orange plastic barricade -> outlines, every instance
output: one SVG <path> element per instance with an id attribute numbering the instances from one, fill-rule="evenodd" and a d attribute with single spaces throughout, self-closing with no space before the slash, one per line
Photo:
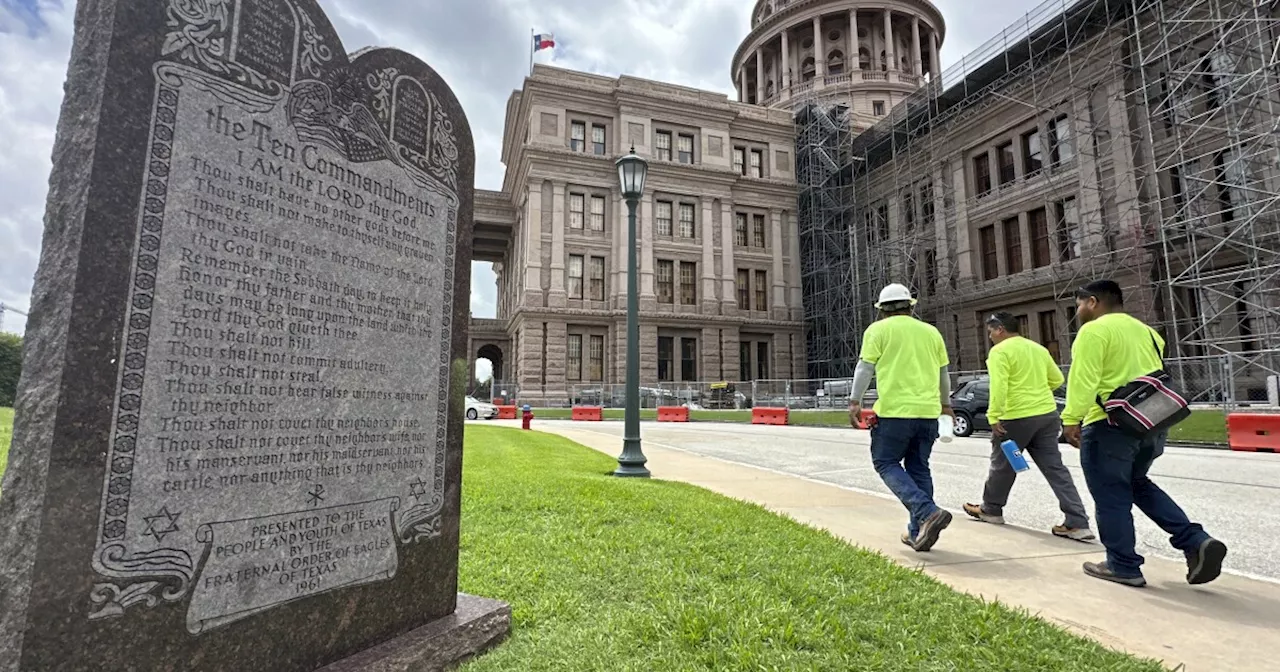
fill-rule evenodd
<path id="1" fill-rule="evenodd" d="M 602 407 L 573 407 L 571 419 L 575 421 L 601 421 L 603 416 Z"/>
<path id="2" fill-rule="evenodd" d="M 1233 451 L 1280 453 L 1280 415 L 1233 413 L 1227 415 L 1228 445 Z"/>
<path id="3" fill-rule="evenodd" d="M 504 420 L 513 420 L 517 418 L 517 407 L 514 405 L 497 405 L 498 412 L 497 419 Z"/>
<path id="4" fill-rule="evenodd" d="M 492 400 L 495 405 L 500 407 L 505 405 L 506 399 L 499 397 Z"/>
<path id="5" fill-rule="evenodd" d="M 752 424 L 775 425 L 788 425 L 789 409 L 784 408 L 756 407 L 752 409 Z"/>
<path id="6" fill-rule="evenodd" d="M 657 422 L 689 422 L 689 409 L 686 407 L 659 407 L 657 410 Z"/>

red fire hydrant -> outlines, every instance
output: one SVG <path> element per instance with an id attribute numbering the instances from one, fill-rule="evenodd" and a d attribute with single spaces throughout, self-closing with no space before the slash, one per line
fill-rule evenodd
<path id="1" fill-rule="evenodd" d="M 529 405 L 523 405 L 522 422 L 522 430 L 531 430 L 531 422 L 534 417 L 534 415 Z"/>

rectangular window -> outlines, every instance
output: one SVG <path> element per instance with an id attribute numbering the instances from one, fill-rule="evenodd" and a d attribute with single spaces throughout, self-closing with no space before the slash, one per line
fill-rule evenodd
<path id="1" fill-rule="evenodd" d="M 890 233 L 887 203 L 881 202 L 877 208 L 876 213 L 876 218 L 878 229 L 878 240 L 882 241 L 886 241 L 890 238 Z"/>
<path id="2" fill-rule="evenodd" d="M 938 277 L 936 251 L 933 249 L 927 249 L 925 253 L 925 286 L 927 295 L 933 295 L 936 291 L 937 281 Z"/>
<path id="3" fill-rule="evenodd" d="M 692 164 L 694 156 L 694 138 L 690 135 L 680 134 L 677 139 L 678 141 L 678 159 L 680 163 Z"/>
<path id="4" fill-rule="evenodd" d="M 904 232 L 907 237 L 911 236 L 915 230 L 915 220 L 916 214 L 915 207 L 914 194 L 911 190 L 903 195 L 901 207 L 901 212 L 904 225 Z"/>
<path id="5" fill-rule="evenodd" d="M 659 381 L 673 381 L 674 340 L 673 337 L 658 337 L 658 377 Z"/>
<path id="6" fill-rule="evenodd" d="M 585 123 L 580 121 L 572 121 L 571 126 L 571 150 L 581 152 L 585 152 L 586 128 Z"/>
<path id="7" fill-rule="evenodd" d="M 681 366 L 680 379 L 683 381 L 693 381 L 697 380 L 697 340 L 694 338 L 681 338 Z"/>
<path id="8" fill-rule="evenodd" d="M 1060 363 L 1061 359 L 1060 344 L 1058 338 L 1058 331 L 1056 323 L 1056 311 L 1043 311 L 1038 314 L 1040 337 L 1040 342 L 1049 352 L 1056 363 Z"/>
<path id="9" fill-rule="evenodd" d="M 1074 157 L 1074 147 L 1072 143 L 1072 131 L 1069 118 L 1064 114 L 1048 122 L 1050 145 L 1050 160 L 1055 167 L 1070 162 Z"/>
<path id="10" fill-rule="evenodd" d="M 583 299 L 583 283 L 584 259 L 582 255 L 569 255 L 568 260 L 568 294 L 570 298 Z"/>
<path id="11" fill-rule="evenodd" d="M 605 198 L 601 196 L 591 196 L 590 231 L 595 232 L 604 232 L 605 205 Z"/>
<path id="12" fill-rule="evenodd" d="M 760 380 L 765 380 L 769 378 L 769 343 L 766 341 L 758 341 L 756 344 L 756 378 Z"/>
<path id="13" fill-rule="evenodd" d="M 742 175 L 746 175 L 746 150 L 742 147 L 735 147 L 733 150 L 733 167 L 736 172 Z"/>
<path id="14" fill-rule="evenodd" d="M 1049 266 L 1052 262 L 1050 250 L 1050 241 L 1046 208 L 1039 208 L 1028 213 L 1028 221 L 1032 246 L 1032 261 L 1034 269 Z"/>
<path id="15" fill-rule="evenodd" d="M 594 154 L 602 156 L 606 154 L 606 134 L 604 125 L 593 124 L 592 129 L 592 141 Z"/>
<path id="16" fill-rule="evenodd" d="M 697 304 L 697 278 L 696 271 L 697 265 L 693 262 L 680 262 L 680 287 L 681 305 L 692 306 Z"/>
<path id="17" fill-rule="evenodd" d="M 604 335 L 591 335 L 589 338 L 588 367 L 588 373 L 590 381 L 596 382 L 603 381 L 604 363 Z"/>
<path id="18" fill-rule="evenodd" d="M 752 246 L 760 248 L 766 248 L 765 223 L 765 219 L 764 215 L 758 214 L 752 215 Z"/>
<path id="19" fill-rule="evenodd" d="M 1040 171 L 1043 167 L 1043 157 L 1040 130 L 1038 129 L 1022 134 L 1022 147 L 1024 158 L 1024 175 L 1031 175 Z"/>
<path id="20" fill-rule="evenodd" d="M 984 153 L 974 157 L 973 161 L 974 173 L 974 185 L 978 197 L 990 193 L 992 186 L 990 168 L 989 155 Z"/>
<path id="21" fill-rule="evenodd" d="M 1079 258 L 1081 254 L 1081 237 L 1078 206 L 1075 197 L 1069 197 L 1057 203 L 1057 239 L 1060 260 L 1066 261 Z"/>
<path id="22" fill-rule="evenodd" d="M 1002 225 L 1004 236 L 1006 266 L 1007 274 L 1014 274 L 1023 271 L 1021 231 L 1020 222 L 1016 216 L 1003 221 Z"/>
<path id="23" fill-rule="evenodd" d="M 580 381 L 582 377 L 582 335 L 578 334 L 569 334 L 567 338 L 567 362 L 566 379 L 572 381 Z"/>
<path id="24" fill-rule="evenodd" d="M 759 150 L 751 150 L 750 155 L 750 176 L 757 178 L 763 177 L 762 167 L 763 163 L 763 153 Z"/>
<path id="25" fill-rule="evenodd" d="M 885 113 L 885 102 L 883 101 L 877 100 L 872 103 L 874 116 L 883 116 Z"/>
<path id="26" fill-rule="evenodd" d="M 1025 335 L 1029 334 L 1029 319 L 1026 314 L 1025 314 L 1015 316 L 1018 321 L 1019 329 L 1019 333 Z"/>
<path id="27" fill-rule="evenodd" d="M 689 239 L 695 238 L 696 223 L 695 222 L 695 205 L 682 202 L 679 206 L 680 236 Z"/>
<path id="28" fill-rule="evenodd" d="M 657 292 L 658 303 L 672 304 L 674 300 L 674 262 L 670 260 L 657 260 L 656 264 Z"/>
<path id="29" fill-rule="evenodd" d="M 672 212 L 673 204 L 669 201 L 656 201 L 656 235 L 668 237 L 672 235 Z"/>
<path id="30" fill-rule="evenodd" d="M 1250 308 L 1246 300 L 1248 286 L 1243 282 L 1235 282 L 1234 287 L 1234 293 L 1235 299 L 1234 304 L 1237 322 L 1237 330 L 1241 340 L 1241 351 L 1246 352 L 1256 352 L 1259 348 L 1259 341 L 1253 338 L 1255 331 L 1253 320 L 1249 312 Z"/>
<path id="31" fill-rule="evenodd" d="M 737 289 L 738 309 L 745 311 L 750 310 L 750 270 L 740 269 L 737 272 L 736 291 Z"/>
<path id="32" fill-rule="evenodd" d="M 934 209 L 934 204 L 933 191 L 931 182 L 925 182 L 920 189 L 919 207 L 921 224 L 925 227 L 931 227 L 933 223 Z"/>
<path id="33" fill-rule="evenodd" d="M 589 278 L 589 298 L 594 301 L 603 301 L 605 296 L 605 258 L 593 256 L 590 259 L 588 280 Z"/>
<path id="34" fill-rule="evenodd" d="M 998 146 L 997 151 L 999 175 L 999 182 L 1002 186 L 1016 180 L 1015 155 L 1012 141 Z"/>
<path id="35" fill-rule="evenodd" d="M 742 213 L 735 213 L 735 245 L 742 247 L 748 246 L 747 214 Z"/>
<path id="36" fill-rule="evenodd" d="M 752 358 L 752 349 L 750 341 L 743 341 L 739 343 L 740 369 L 739 376 L 741 381 L 749 381 L 753 379 L 751 362 Z"/>
<path id="37" fill-rule="evenodd" d="M 761 312 L 767 312 L 769 307 L 768 294 L 768 287 L 767 272 L 758 270 L 755 273 L 755 310 Z"/>
<path id="38" fill-rule="evenodd" d="M 668 131 L 658 131 L 656 134 L 656 158 L 660 160 L 671 160 L 672 154 L 672 134 Z"/>
<path id="39" fill-rule="evenodd" d="M 999 276 L 996 241 L 995 226 L 990 225 L 979 229 L 982 272 L 984 280 L 992 280 Z"/>
<path id="40" fill-rule="evenodd" d="M 569 208 L 570 212 L 569 227 L 572 230 L 582 230 L 584 227 L 584 195 L 579 193 L 570 193 L 569 198 Z"/>

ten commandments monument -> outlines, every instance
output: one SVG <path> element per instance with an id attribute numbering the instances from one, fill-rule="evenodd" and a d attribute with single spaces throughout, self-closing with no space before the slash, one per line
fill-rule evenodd
<path id="1" fill-rule="evenodd" d="M 11 456 L 0 511 L 0 670 L 312 670 L 332 663 L 336 669 L 433 669 L 479 651 L 505 636 L 510 612 L 502 603 L 457 594 L 458 526 L 472 219 L 473 144 L 464 113 L 449 88 L 430 67 L 405 52 L 369 48 L 348 57 L 316 0 L 82 0 L 57 139 Z"/>

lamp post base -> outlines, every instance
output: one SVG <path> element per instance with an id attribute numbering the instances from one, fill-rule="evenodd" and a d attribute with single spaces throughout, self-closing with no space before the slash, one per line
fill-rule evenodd
<path id="1" fill-rule="evenodd" d="M 648 460 L 641 451 L 639 439 L 624 439 L 623 453 L 617 458 L 618 467 L 612 474 L 618 477 L 628 477 L 647 478 L 651 476 L 650 471 L 644 466 Z"/>

